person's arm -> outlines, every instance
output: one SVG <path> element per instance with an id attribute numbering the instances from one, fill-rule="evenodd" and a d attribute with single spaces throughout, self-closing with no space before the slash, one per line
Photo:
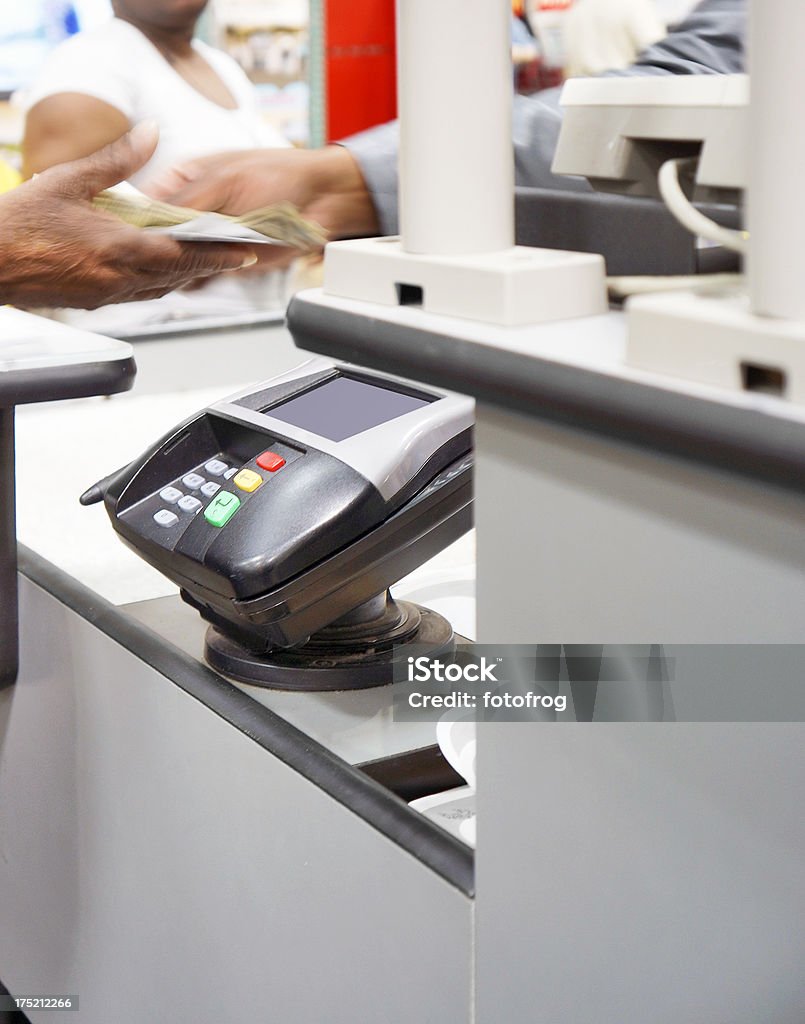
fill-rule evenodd
<path id="1" fill-rule="evenodd" d="M 176 205 L 237 215 L 283 201 L 292 202 L 305 217 L 317 222 L 331 238 L 367 236 L 379 234 L 379 225 L 376 210 L 357 163 L 346 149 L 336 144 L 313 150 L 283 149 L 223 153 L 188 161 L 170 168 L 144 184 L 142 191 Z M 273 245 L 260 253 L 260 267 L 266 269 L 289 263 L 299 252 Z"/>
<path id="2" fill-rule="evenodd" d="M 663 39 L 646 49 L 632 66 L 619 74 L 639 75 L 644 74 L 733 74 L 746 72 L 745 51 L 748 11 L 746 0 L 702 0 L 686 18 Z"/>
<path id="3" fill-rule="evenodd" d="M 128 117 L 115 107 L 95 97 L 73 92 L 65 92 L 48 96 L 34 105 L 27 113 L 22 147 L 23 157 L 23 176 L 28 178 L 53 166 L 90 155 L 119 138 L 131 128 Z"/>
<path id="4" fill-rule="evenodd" d="M 23 147 L 23 170 L 26 177 L 55 165 L 88 156 L 121 136 L 142 118 L 137 116 L 138 72 L 135 56 L 127 53 L 114 32 L 99 37 L 96 32 L 74 35 L 50 53 L 39 74 L 24 95 L 27 110 Z"/>
<path id="5" fill-rule="evenodd" d="M 653 75 L 724 74 L 740 73 L 745 70 L 745 38 L 747 23 L 747 0 L 703 0 L 679 26 L 658 42 L 647 48 L 629 68 L 608 73 L 606 77 Z M 560 102 L 561 87 L 530 97 L 515 97 L 513 129 L 517 186 L 585 191 L 590 188 L 585 179 L 554 175 L 551 168 L 562 121 Z"/>
<path id="6" fill-rule="evenodd" d="M 150 158 L 158 140 L 156 124 L 143 124 L 101 152 L 73 163 L 57 166 L 0 197 L 0 302 L 26 307 L 53 306 L 92 308 L 108 303 L 158 297 L 195 279 L 253 264 L 256 258 L 246 245 L 180 243 L 164 235 L 139 230 L 91 206 L 92 197 L 140 169 Z"/>
<path id="7" fill-rule="evenodd" d="M 745 71 L 744 50 L 747 12 L 745 0 L 703 0 L 675 30 L 643 52 L 631 67 L 613 74 L 620 75 L 705 74 L 730 74 Z M 553 175 L 551 168 L 561 126 L 560 87 L 530 96 L 515 96 L 513 110 L 513 135 L 516 181 L 517 186 L 587 192 L 590 188 L 585 179 Z M 396 156 L 399 144 L 398 124 L 390 123 L 347 139 L 344 143 L 358 164 L 374 203 L 383 234 L 398 233 Z"/>
<path id="8" fill-rule="evenodd" d="M 397 207 L 398 196 L 397 163 L 399 136 L 396 121 L 358 134 L 324 150 L 292 153 L 295 163 L 280 166 L 272 153 L 207 158 L 182 165 L 146 186 L 161 198 L 177 203 L 234 213 L 286 199 L 296 203 L 305 214 L 319 220 L 336 237 L 371 233 L 374 225 L 385 235 L 398 232 Z M 704 0 L 677 29 L 642 54 L 636 63 L 619 75 L 729 73 L 744 71 L 743 56 L 746 21 L 746 0 Z M 551 167 L 562 120 L 559 88 L 530 96 L 515 96 L 513 114 L 513 141 L 517 186 L 571 190 L 590 190 L 586 180 L 551 174 Z"/>

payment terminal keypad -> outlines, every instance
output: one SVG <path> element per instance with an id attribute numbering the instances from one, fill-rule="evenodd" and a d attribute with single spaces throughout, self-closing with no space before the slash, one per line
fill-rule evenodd
<path id="1" fill-rule="evenodd" d="M 303 454 L 278 443 L 279 451 L 261 449 L 247 462 L 223 452 L 197 466 L 187 467 L 177 479 L 163 482 L 161 488 L 126 511 L 123 516 L 142 522 L 149 519 L 154 525 L 150 533 L 159 544 L 172 549 L 196 517 L 201 514 L 210 532 L 209 541 L 213 540 L 219 530 L 227 525 L 247 501 L 252 500 L 267 483 L 281 476 L 280 470 Z"/>

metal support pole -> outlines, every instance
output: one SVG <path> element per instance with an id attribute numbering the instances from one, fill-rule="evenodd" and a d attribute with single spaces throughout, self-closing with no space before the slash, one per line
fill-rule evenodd
<path id="1" fill-rule="evenodd" d="M 16 680 L 18 668 L 18 603 L 17 580 L 17 553 L 15 495 L 14 407 L 0 408 L 0 687 L 8 686 Z"/>
<path id="2" fill-rule="evenodd" d="M 805 63 L 802 58 L 802 42 L 805 37 L 805 3 L 799 0 L 755 0 L 750 6 L 750 57 L 751 89 L 749 137 L 752 141 L 749 159 L 748 220 L 751 237 L 748 265 L 752 309 L 757 315 L 805 321 L 805 290 L 802 283 L 801 262 L 802 244 L 805 236 L 805 136 L 802 120 L 802 97 L 805 90 Z"/>

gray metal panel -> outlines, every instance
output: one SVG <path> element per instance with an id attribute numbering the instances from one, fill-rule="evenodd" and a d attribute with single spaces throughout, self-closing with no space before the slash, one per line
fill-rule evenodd
<path id="1" fill-rule="evenodd" d="M 477 1024 L 727 1024 L 800 1024 L 805 1018 L 805 858 L 805 819 L 800 811 L 805 782 L 802 725 L 620 724 L 508 724 L 483 725 L 479 743 L 477 947 Z"/>
<path id="2" fill-rule="evenodd" d="M 476 431 L 476 499 L 479 640 L 491 643 L 805 643 L 805 501 L 803 497 L 624 446 L 479 404 Z"/>
<path id="3" fill-rule="evenodd" d="M 478 843 L 476 857 L 477 1024 L 676 1024 L 714 1020 L 737 1024 L 800 1024 L 805 1017 L 805 820 L 800 809 L 805 780 L 803 724 L 593 724 L 521 725 L 510 723 L 479 727 Z M 479 404 L 476 431 L 476 515 L 478 546 L 478 616 L 480 640 L 498 643 L 802 643 L 805 639 L 805 504 L 801 497 L 535 420 Z"/>
<path id="4" fill-rule="evenodd" d="M 39 588 L 22 579 L 22 669 L 17 687 L 0 694 L 0 899 L 0 976 L 12 992 L 61 991 L 80 995 L 80 1017 L 54 1012 L 32 1016 L 32 1021 L 140 1024 L 143 1019 L 221 1023 L 259 1020 L 307 1024 L 363 1022 L 466 1024 L 470 1021 L 471 901 L 408 853 L 204 705 Z"/>

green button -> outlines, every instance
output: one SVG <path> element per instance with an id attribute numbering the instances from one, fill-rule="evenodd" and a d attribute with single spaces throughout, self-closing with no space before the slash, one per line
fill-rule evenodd
<path id="1" fill-rule="evenodd" d="M 204 514 L 207 521 L 217 527 L 222 527 L 227 524 L 238 509 L 241 503 L 239 498 L 230 492 L 222 491 L 212 500 L 205 510 Z"/>

